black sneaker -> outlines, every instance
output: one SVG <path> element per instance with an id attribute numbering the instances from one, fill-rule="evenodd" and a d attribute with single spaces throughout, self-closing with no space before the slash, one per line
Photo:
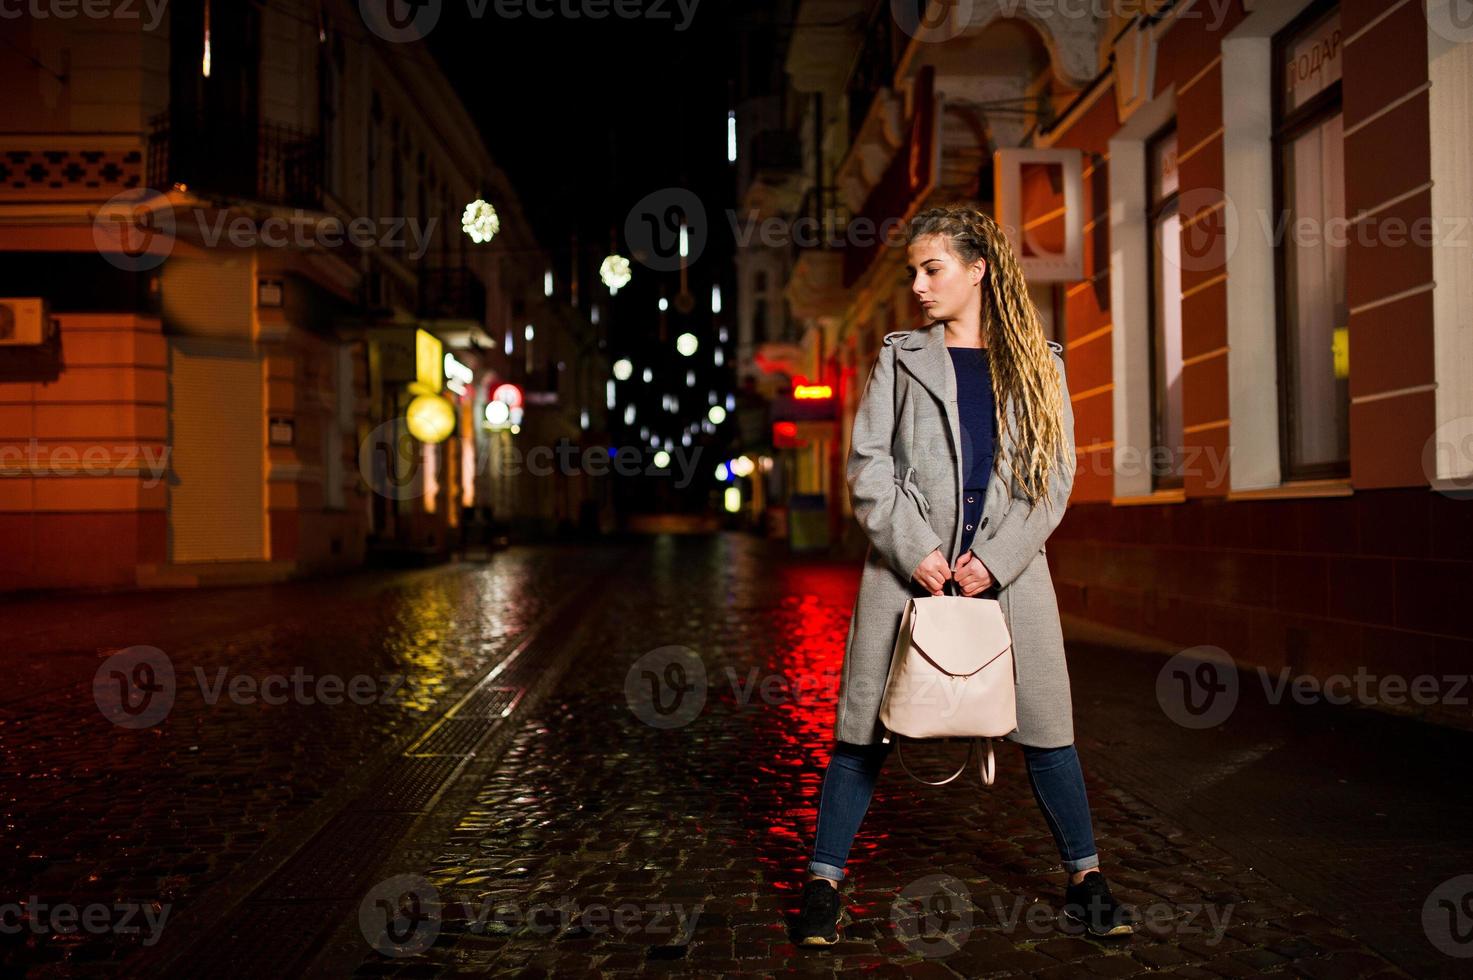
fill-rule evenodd
<path id="1" fill-rule="evenodd" d="M 837 926 L 842 905 L 842 898 L 838 890 L 825 879 L 809 879 L 804 884 L 802 894 L 802 905 L 796 928 L 796 940 L 801 945 L 833 945 L 839 939 Z"/>
<path id="2" fill-rule="evenodd" d="M 1090 935 L 1098 937 L 1125 935 L 1133 933 L 1134 929 L 1129 911 L 1113 897 L 1102 873 L 1092 869 L 1079 883 L 1067 885 L 1063 913 L 1066 920 L 1083 926 Z"/>

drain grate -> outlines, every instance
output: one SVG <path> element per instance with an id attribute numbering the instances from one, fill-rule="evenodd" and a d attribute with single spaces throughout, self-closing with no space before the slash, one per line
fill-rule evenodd
<path id="1" fill-rule="evenodd" d="M 479 718 L 461 719 L 452 718 L 441 721 L 418 742 L 405 751 L 405 755 L 413 757 L 453 756 L 458 758 L 468 755 L 481 740 L 500 721 Z"/>
<path id="2" fill-rule="evenodd" d="M 463 703 L 454 710 L 453 716 L 458 719 L 465 720 L 472 719 L 495 720 L 504 716 L 513 707 L 523 691 L 522 687 L 484 687 L 477 690 Z"/>
<path id="3" fill-rule="evenodd" d="M 379 785 L 372 787 L 356 800 L 354 804 L 365 811 L 418 811 L 425 808 L 444 784 L 450 779 L 462 759 L 457 756 L 439 756 L 424 758 L 415 758 L 404 761 Z"/>

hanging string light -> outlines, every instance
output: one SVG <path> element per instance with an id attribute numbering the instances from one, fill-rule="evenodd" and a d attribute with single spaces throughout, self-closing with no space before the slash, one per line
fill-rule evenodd
<path id="1" fill-rule="evenodd" d="M 488 242 L 499 232 L 500 226 L 499 217 L 493 206 L 484 200 L 479 198 L 466 206 L 462 218 L 462 229 L 476 244 Z"/>

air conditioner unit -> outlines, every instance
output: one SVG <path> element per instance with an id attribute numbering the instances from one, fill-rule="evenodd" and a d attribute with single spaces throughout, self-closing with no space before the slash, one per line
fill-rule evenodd
<path id="1" fill-rule="evenodd" d="M 45 343 L 50 334 L 51 320 L 44 299 L 39 297 L 0 298 L 0 346 L 37 346 Z"/>

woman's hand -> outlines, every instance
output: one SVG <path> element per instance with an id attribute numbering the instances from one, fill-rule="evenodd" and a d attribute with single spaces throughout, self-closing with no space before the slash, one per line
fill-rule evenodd
<path id="1" fill-rule="evenodd" d="M 967 550 L 960 556 L 953 571 L 953 575 L 964 596 L 973 596 L 980 593 L 990 587 L 994 580 L 986 566 L 971 550 Z"/>
<path id="2" fill-rule="evenodd" d="M 947 580 L 951 578 L 951 571 L 939 547 L 924 558 L 913 574 L 913 579 L 934 595 L 940 595 Z"/>

